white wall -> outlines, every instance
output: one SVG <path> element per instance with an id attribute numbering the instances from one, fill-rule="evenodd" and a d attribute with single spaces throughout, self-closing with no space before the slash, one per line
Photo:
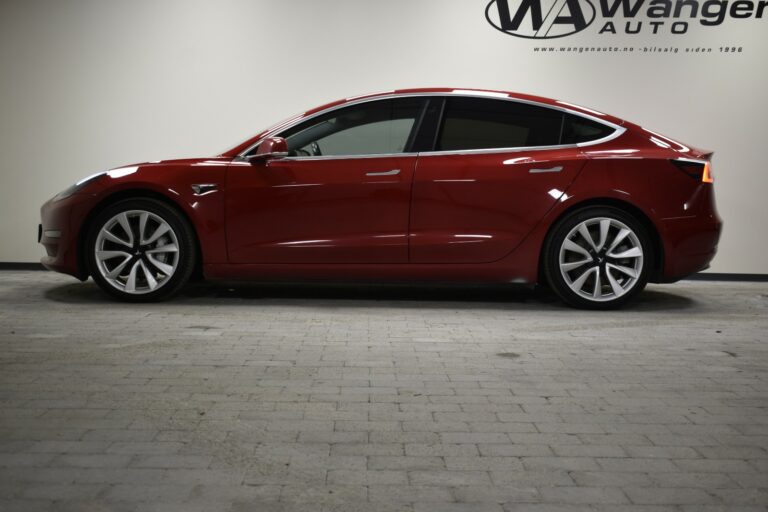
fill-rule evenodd
<path id="1" fill-rule="evenodd" d="M 726 227 L 712 272 L 768 273 L 767 206 L 768 178 L 763 164 L 768 114 L 768 32 L 765 19 L 727 20 L 721 26 L 707 28 L 693 22 L 686 36 L 598 36 L 596 25 L 579 34 L 549 42 L 552 46 L 601 44 L 718 46 L 731 43 L 745 48 L 741 54 L 563 54 L 535 54 L 536 41 L 511 37 L 492 28 L 484 18 L 487 0 L 283 0 L 279 2 L 250 0 L 19 0 L 0 3 L 0 261 L 37 261 L 44 251 L 35 243 L 39 204 L 80 177 L 122 164 L 162 158 L 213 155 L 280 119 L 330 100 L 362 93 L 415 86 L 447 86 L 493 88 L 541 94 L 599 109 L 700 147 L 714 149 L 718 204 Z"/>

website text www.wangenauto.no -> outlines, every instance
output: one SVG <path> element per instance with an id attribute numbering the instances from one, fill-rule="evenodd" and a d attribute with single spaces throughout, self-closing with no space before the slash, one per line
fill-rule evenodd
<path id="1" fill-rule="evenodd" d="M 557 52 L 578 53 L 638 53 L 642 54 L 657 53 L 667 53 L 671 54 L 684 53 L 690 54 L 697 53 L 703 54 L 712 53 L 743 53 L 743 47 L 737 46 L 701 47 L 687 47 L 667 46 L 663 47 L 655 46 L 545 46 L 538 46 L 533 48 L 533 51 L 539 53 L 553 53 Z"/>

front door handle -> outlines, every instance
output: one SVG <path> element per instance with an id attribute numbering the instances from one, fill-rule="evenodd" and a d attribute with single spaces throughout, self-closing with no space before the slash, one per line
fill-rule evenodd
<path id="1" fill-rule="evenodd" d="M 554 166 L 556 167 L 546 168 L 533 168 L 529 170 L 529 173 L 551 173 L 558 172 L 562 171 L 563 167 L 564 166 Z"/>
<path id="2" fill-rule="evenodd" d="M 366 176 L 392 176 L 397 175 L 400 173 L 400 169 L 393 169 L 393 170 L 378 172 L 368 172 L 367 171 Z"/>

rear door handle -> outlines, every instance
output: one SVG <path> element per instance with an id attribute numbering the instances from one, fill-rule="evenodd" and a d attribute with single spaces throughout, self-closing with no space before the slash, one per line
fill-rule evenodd
<path id="1" fill-rule="evenodd" d="M 392 176 L 397 175 L 400 173 L 400 169 L 393 169 L 393 170 L 378 172 L 368 172 L 367 171 L 366 176 Z"/>
<path id="2" fill-rule="evenodd" d="M 543 168 L 533 168 L 529 170 L 529 173 L 551 173 L 558 172 L 562 171 L 563 167 L 564 166 L 554 166 L 556 167 L 547 168 L 541 169 Z"/>

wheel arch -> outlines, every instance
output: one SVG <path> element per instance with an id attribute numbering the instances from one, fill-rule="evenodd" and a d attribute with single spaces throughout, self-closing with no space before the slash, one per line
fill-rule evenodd
<path id="1" fill-rule="evenodd" d="M 105 196 L 89 211 L 83 221 L 78 234 L 77 245 L 77 262 L 79 275 L 85 280 L 91 273 L 86 257 L 86 244 L 91 225 L 96 216 L 103 210 L 116 202 L 128 199 L 152 199 L 162 203 L 172 208 L 188 222 L 194 237 L 195 255 L 195 267 L 192 274 L 192 280 L 202 278 L 202 252 L 199 237 L 194 223 L 184 208 L 171 198 L 159 192 L 145 188 L 130 188 L 116 191 Z"/>
<path id="2" fill-rule="evenodd" d="M 586 208 L 604 206 L 617 208 L 634 217 L 644 225 L 653 245 L 653 259 L 649 282 L 659 282 L 662 277 L 664 265 L 664 248 L 657 228 L 648 215 L 641 209 L 629 202 L 609 197 L 596 197 L 583 200 L 570 206 L 564 210 L 550 223 L 539 252 L 538 267 L 538 281 L 541 283 L 545 282 L 544 275 L 544 256 L 555 227 L 560 223 L 562 219 L 576 211 Z"/>

